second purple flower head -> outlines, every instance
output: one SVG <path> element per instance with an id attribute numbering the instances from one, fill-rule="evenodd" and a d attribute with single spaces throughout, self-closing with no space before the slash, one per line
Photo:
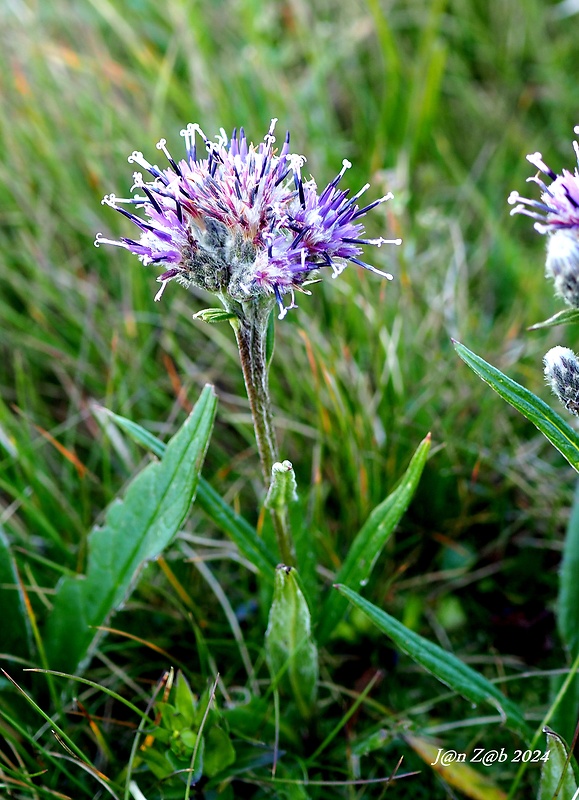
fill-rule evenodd
<path id="1" fill-rule="evenodd" d="M 517 191 L 513 191 L 509 197 L 509 203 L 515 205 L 510 214 L 523 214 L 535 220 L 534 227 L 539 233 L 547 235 L 546 275 L 553 279 L 556 292 L 572 307 L 579 308 L 579 171 L 577 166 L 573 172 L 563 169 L 559 176 L 543 161 L 542 153 L 536 152 L 527 156 L 527 160 L 538 169 L 537 175 L 526 179 L 538 185 L 541 190 L 540 200 L 521 196 Z M 579 166 L 579 144 L 574 140 L 573 145 Z M 574 132 L 579 133 L 579 125 Z"/>

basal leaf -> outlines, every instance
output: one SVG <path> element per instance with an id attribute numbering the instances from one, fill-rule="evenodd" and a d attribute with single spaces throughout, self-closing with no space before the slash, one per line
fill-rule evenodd
<path id="1" fill-rule="evenodd" d="M 522 736 L 525 740 L 530 740 L 531 734 L 518 707 L 501 693 L 497 687 L 480 674 L 440 647 L 409 629 L 397 620 L 346 586 L 336 585 L 336 589 L 364 614 L 384 633 L 393 641 L 396 647 L 454 691 L 473 703 L 488 703 L 498 710 L 508 727 Z"/>
<path id="2" fill-rule="evenodd" d="M 429 434 L 418 447 L 405 474 L 393 492 L 373 510 L 354 540 L 346 558 L 336 577 L 336 582 L 357 588 L 365 585 L 382 550 L 408 507 L 416 489 L 429 453 L 431 439 Z M 320 621 L 317 632 L 318 643 L 325 643 L 342 617 L 347 606 L 347 600 L 336 592 L 330 592 L 320 612 Z"/>
<path id="3" fill-rule="evenodd" d="M 131 481 L 122 500 L 116 499 L 107 510 L 104 527 L 95 527 L 89 536 L 87 575 L 62 579 L 57 586 L 54 608 L 49 618 L 45 637 L 49 663 L 52 668 L 73 672 L 89 655 L 98 633 L 95 627 L 103 625 L 113 611 L 121 605 L 133 586 L 143 565 L 160 554 L 178 532 L 188 512 L 197 487 L 199 475 L 212 429 L 217 400 L 211 386 L 206 386 L 188 419 L 168 444 L 162 461 L 149 464 Z"/>
<path id="4" fill-rule="evenodd" d="M 258 571 L 267 582 L 273 583 L 274 570 L 278 562 L 253 527 L 230 506 L 223 499 L 204 478 L 200 476 L 197 492 L 196 503 L 219 529 L 229 536 L 242 554 Z M 140 425 L 107 409 L 101 409 L 117 426 L 128 433 L 134 441 L 162 458 L 167 445 Z"/>
<path id="5" fill-rule="evenodd" d="M 480 378 L 490 385 L 500 396 L 519 411 L 541 431 L 545 436 L 564 456 L 575 470 L 579 471 L 579 435 L 557 414 L 545 403 L 528 390 L 503 374 L 497 369 L 456 341 L 454 345 L 458 354 Z"/>

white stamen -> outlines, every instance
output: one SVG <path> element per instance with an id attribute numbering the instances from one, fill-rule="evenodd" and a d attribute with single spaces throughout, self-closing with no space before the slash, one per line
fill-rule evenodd
<path id="1" fill-rule="evenodd" d="M 277 118 L 271 118 L 270 126 L 267 133 L 264 137 L 264 142 L 266 151 L 271 149 L 271 146 L 275 143 L 276 139 L 274 135 L 273 135 L 276 124 L 278 120 Z"/>
<path id="2" fill-rule="evenodd" d="M 352 163 L 348 160 L 347 159 L 343 159 L 342 164 L 343 165 L 339 175 L 340 175 L 340 178 L 345 174 L 346 170 L 352 167 Z"/>
<path id="3" fill-rule="evenodd" d="M 526 208 L 523 204 L 519 204 L 510 211 L 510 215 L 521 214 L 525 215 L 533 219 L 542 220 L 546 218 L 541 215 Z M 544 230 L 540 230 L 539 232 L 544 233 L 549 229 L 545 228 Z M 539 230 L 536 225 L 535 226 L 536 229 Z"/>
<path id="4" fill-rule="evenodd" d="M 161 138 L 156 144 L 157 149 L 162 151 L 166 157 L 169 162 L 171 160 L 171 156 L 167 148 L 166 147 L 166 140 L 165 138 Z"/>
<path id="5" fill-rule="evenodd" d="M 512 209 L 511 208 L 510 215 L 512 216 L 516 214 L 522 213 L 523 214 L 527 214 L 529 213 L 525 206 L 520 203 L 517 205 Z M 509 199 L 509 203 L 514 202 Z"/>
<path id="6" fill-rule="evenodd" d="M 113 240 L 106 238 L 100 232 L 96 234 L 94 242 L 94 247 L 100 247 L 101 244 L 107 244 L 117 246 L 128 250 L 128 246 L 125 242 Z"/>
<path id="7" fill-rule="evenodd" d="M 101 201 L 102 206 L 103 205 L 107 205 L 113 208 L 116 208 L 116 196 L 113 194 L 107 194 L 109 195 L 105 195 Z"/>
<path id="8" fill-rule="evenodd" d="M 384 244 L 392 244 L 398 246 L 402 245 L 402 238 L 392 239 L 386 239 L 382 237 L 378 238 L 365 240 L 366 243 L 380 247 Z"/>
<path id="9" fill-rule="evenodd" d="M 209 144 L 209 140 L 200 127 L 198 123 L 190 124 L 191 130 L 191 134 L 193 137 L 196 131 L 199 134 L 206 146 Z"/>
<path id="10" fill-rule="evenodd" d="M 540 187 L 542 191 L 552 197 L 553 195 L 549 188 L 539 176 L 539 174 L 536 175 L 528 178 L 527 177 L 526 182 L 534 183 Z"/>
<path id="11" fill-rule="evenodd" d="M 170 279 L 168 280 L 162 280 L 159 278 L 157 278 L 157 281 L 161 282 L 161 287 L 154 297 L 154 301 L 156 302 L 160 301 L 167 285 L 170 281 Z"/>
<path id="12" fill-rule="evenodd" d="M 279 300 L 278 303 L 280 310 L 280 314 L 278 315 L 278 319 L 283 320 L 287 314 L 290 309 L 299 308 L 295 302 L 295 295 L 293 287 L 289 287 L 289 291 L 291 296 L 291 300 L 289 306 L 284 306 L 282 300 Z M 310 294 L 309 291 L 305 293 Z"/>
<path id="13" fill-rule="evenodd" d="M 350 200 L 351 203 L 354 202 L 360 198 L 367 190 L 370 186 L 370 183 L 366 183 Z M 382 202 L 385 198 L 381 198 L 378 202 Z M 389 197 L 385 199 L 390 199 Z"/>
<path id="14" fill-rule="evenodd" d="M 152 165 L 145 159 L 142 152 L 138 151 L 134 151 L 127 159 L 129 163 L 136 163 L 143 168 L 148 171 L 149 171 Z"/>
<path id="15" fill-rule="evenodd" d="M 372 266 L 370 271 L 388 280 L 393 280 L 393 275 L 380 270 Z"/>
<path id="16" fill-rule="evenodd" d="M 345 269 L 347 265 L 346 261 L 343 260 L 339 262 L 333 260 L 331 266 L 333 271 L 332 278 L 334 279 L 338 277 Z"/>
<path id="17" fill-rule="evenodd" d="M 541 152 L 534 152 L 536 153 L 526 155 L 526 158 L 530 163 L 542 172 L 549 174 L 552 172 L 543 160 Z"/>
<path id="18" fill-rule="evenodd" d="M 195 142 L 195 133 L 196 129 L 194 123 L 188 123 L 187 127 L 181 130 L 180 134 L 185 140 L 185 147 L 188 152 L 194 150 Z"/>
<path id="19" fill-rule="evenodd" d="M 304 156 L 297 154 L 288 154 L 287 158 L 291 167 L 293 171 L 297 173 L 298 177 L 300 176 L 300 171 L 303 166 L 307 160 Z"/>

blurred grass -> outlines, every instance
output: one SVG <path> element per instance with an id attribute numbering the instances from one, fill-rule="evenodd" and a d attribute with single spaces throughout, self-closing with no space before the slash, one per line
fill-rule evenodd
<path id="1" fill-rule="evenodd" d="M 180 128 L 197 120 L 209 136 L 242 124 L 256 142 L 274 115 L 321 185 L 335 176 L 345 156 L 354 163 L 346 178 L 354 191 L 370 179 L 369 201 L 392 189 L 396 199 L 374 211 L 367 224 L 371 234 L 403 235 L 404 246 L 372 252 L 373 263 L 396 274 L 390 285 L 352 267 L 336 281 L 327 280 L 278 326 L 272 380 L 283 455 L 294 462 L 314 546 L 323 567 L 335 570 L 365 517 L 393 486 L 422 436 L 432 430 L 434 452 L 414 503 L 369 594 L 397 613 L 417 601 L 415 626 L 466 653 L 498 652 L 523 664 L 529 653 L 512 653 L 508 609 L 520 609 L 525 624 L 554 603 L 556 567 L 572 485 L 570 471 L 527 422 L 501 404 L 454 356 L 449 339 L 453 335 L 547 400 L 540 367 L 542 354 L 555 343 L 572 345 L 572 328 L 526 333 L 525 327 L 559 309 L 543 279 L 543 243 L 523 218 L 510 219 L 505 197 L 532 172 L 523 156 L 538 149 L 555 170 L 573 165 L 571 138 L 579 107 L 577 35 L 579 16 L 560 18 L 557 4 L 531 0 L 359 0 L 355 3 L 239 0 L 153 3 L 148 0 L 55 0 L 51 3 L 12 1 L 0 8 L 0 320 L 0 521 L 18 548 L 26 582 L 50 589 L 63 569 L 82 569 L 86 531 L 143 458 L 129 442 L 121 458 L 90 413 L 95 400 L 166 437 L 185 416 L 179 386 L 192 401 L 205 381 L 215 382 L 220 399 L 218 422 L 203 474 L 249 516 L 260 490 L 252 430 L 230 330 L 190 319 L 208 300 L 172 287 L 156 305 L 154 275 L 123 251 L 92 245 L 96 230 L 112 236 L 127 234 L 128 224 L 99 204 L 104 193 L 128 194 L 132 169 L 125 159 L 136 148 L 155 161 L 155 142 L 164 135 L 174 155 L 181 153 Z M 180 631 L 169 589 L 152 567 L 135 603 L 135 630 L 153 623 L 159 645 L 171 649 L 170 631 Z M 230 651 L 217 603 L 203 595 L 204 584 L 190 565 L 174 565 L 198 605 L 198 618 L 219 626 L 210 647 L 213 659 Z M 233 608 L 250 601 L 252 579 L 228 557 L 213 568 L 230 589 Z M 442 596 L 455 593 L 464 621 L 450 634 L 437 620 Z M 361 668 L 381 661 L 371 636 L 357 656 Z M 561 665 L 548 645 L 533 654 L 537 666 Z M 194 512 L 188 536 L 209 535 L 205 520 Z M 126 652 L 124 669 L 133 675 L 151 669 Z M 49 596 L 39 590 L 31 601 L 38 612 Z M 172 650 L 187 661 L 195 642 Z M 70 453 L 68 459 L 42 433 L 46 431 Z M 402 688 L 398 710 L 415 701 Z M 109 641 L 113 656 L 126 649 Z"/>

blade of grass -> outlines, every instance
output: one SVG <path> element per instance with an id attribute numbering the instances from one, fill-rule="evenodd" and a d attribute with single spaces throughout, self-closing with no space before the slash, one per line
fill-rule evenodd
<path id="1" fill-rule="evenodd" d="M 0 527 L 0 619 L 2 619 L 2 652 L 25 659 L 30 657 L 31 649 L 31 633 L 28 615 L 26 613 L 26 599 L 22 590 L 17 569 L 11 553 L 7 538 Z"/>
<path id="2" fill-rule="evenodd" d="M 54 721 L 19 685 L 4 669 L 0 669 L 4 675 L 21 694 L 40 716 L 49 724 L 50 728 L 58 734 L 69 749 L 78 758 L 85 763 L 90 764 L 90 760 L 88 758 L 58 725 Z M 41 670 L 29 670 L 32 671 L 43 671 Z"/>

